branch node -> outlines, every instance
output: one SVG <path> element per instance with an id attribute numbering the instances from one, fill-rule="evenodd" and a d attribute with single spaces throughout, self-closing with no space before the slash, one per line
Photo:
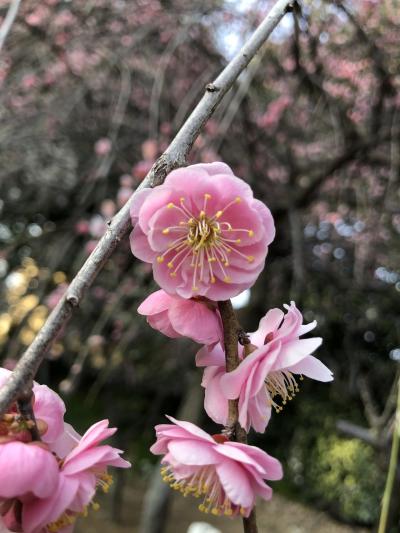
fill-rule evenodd
<path id="1" fill-rule="evenodd" d="M 79 299 L 77 295 L 71 294 L 72 295 L 67 295 L 66 299 L 69 304 L 73 307 L 78 307 L 79 303 Z"/>
<path id="2" fill-rule="evenodd" d="M 218 87 L 213 83 L 208 83 L 205 88 L 207 92 L 212 92 L 210 93 L 217 92 L 221 89 Z"/>

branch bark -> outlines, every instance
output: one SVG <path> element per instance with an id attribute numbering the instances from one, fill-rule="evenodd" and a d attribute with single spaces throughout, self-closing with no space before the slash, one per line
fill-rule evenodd
<path id="1" fill-rule="evenodd" d="M 230 372 L 236 369 L 240 362 L 238 352 L 238 345 L 241 329 L 232 305 L 231 300 L 217 302 L 221 317 L 223 326 L 224 338 L 224 344 L 226 364 L 226 371 Z M 229 400 L 228 429 L 231 439 L 241 443 L 247 444 L 247 433 L 240 425 L 238 421 L 238 399 L 234 400 Z M 243 517 L 243 523 L 244 533 L 258 533 L 258 529 L 256 521 L 256 510 L 255 506 L 248 517 Z"/>
<path id="2" fill-rule="evenodd" d="M 12 0 L 3 23 L 0 29 L 0 52 L 13 24 L 18 12 L 19 7 L 21 0 Z"/>
<path id="3" fill-rule="evenodd" d="M 0 414 L 4 412 L 15 399 L 25 383 L 33 378 L 47 350 L 80 302 L 100 271 L 119 243 L 126 235 L 131 227 L 130 214 L 131 197 L 110 223 L 106 232 L 82 267 L 34 340 L 22 356 L 12 375 L 0 391 Z M 262 23 L 237 54 L 214 81 L 206 86 L 205 94 L 175 137 L 169 147 L 156 162 L 138 189 L 160 185 L 171 170 L 184 165 L 189 152 L 202 127 L 212 114 L 224 96 L 260 49 L 285 14 L 293 8 L 294 0 L 278 0 L 274 5 Z"/>

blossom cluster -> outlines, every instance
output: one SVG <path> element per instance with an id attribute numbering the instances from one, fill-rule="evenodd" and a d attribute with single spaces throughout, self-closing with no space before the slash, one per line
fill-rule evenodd
<path id="1" fill-rule="evenodd" d="M 83 436 L 79 435 L 72 426 L 64 421 L 65 406 L 61 398 L 47 386 L 34 383 L 33 390 L 33 412 L 41 440 L 34 440 L 31 432 L 33 421 L 27 420 L 19 413 L 17 405 L 13 404 L 5 415 L 0 418 L 0 531 L 22 531 L 26 533 L 36 533 L 71 532 L 77 516 L 87 516 L 89 508 L 98 509 L 98 503 L 94 500 L 97 489 L 107 492 L 112 482 L 112 477 L 106 469 L 110 466 L 126 468 L 131 464 L 120 457 L 121 451 L 108 445 L 103 445 L 102 441 L 112 436 L 117 429 L 108 427 L 108 420 L 100 421 L 89 428 Z M 0 368 L 0 388 L 10 375 L 10 371 Z"/>
<path id="2" fill-rule="evenodd" d="M 294 397 L 304 376 L 325 382 L 333 379 L 331 371 L 318 359 L 312 355 L 322 342 L 320 337 L 300 338 L 316 327 L 316 321 L 303 325 L 303 317 L 293 301 L 282 309 L 270 309 L 261 320 L 257 330 L 245 336 L 246 342 L 238 343 L 239 364 L 233 372 L 227 372 L 224 339 L 224 328 L 218 306 L 219 301 L 228 300 L 254 284 L 263 269 L 269 246 L 275 237 L 274 221 L 268 207 L 254 198 L 251 188 L 234 174 L 226 164 L 218 162 L 207 164 L 198 164 L 172 171 L 161 186 L 154 189 L 143 189 L 135 194 L 131 206 L 131 215 L 134 228 L 130 237 L 132 253 L 140 259 L 152 264 L 154 278 L 161 289 L 150 295 L 139 307 L 139 313 L 146 316 L 150 326 L 171 338 L 187 337 L 203 345 L 196 355 L 196 365 L 204 368 L 202 384 L 205 390 L 204 407 L 210 419 L 226 427 L 220 434 L 211 436 L 193 424 L 168 417 L 173 424 L 156 425 L 157 442 L 151 448 L 152 452 L 163 456 L 162 476 L 175 490 L 203 499 L 199 510 L 229 516 L 249 516 L 257 495 L 268 501 L 273 491 L 264 481 L 281 479 L 282 471 L 279 461 L 256 447 L 230 440 L 232 429 L 229 425 L 229 401 L 237 401 L 240 426 L 247 432 L 252 428 L 258 432 L 265 432 L 273 410 L 280 412 L 285 404 Z"/>

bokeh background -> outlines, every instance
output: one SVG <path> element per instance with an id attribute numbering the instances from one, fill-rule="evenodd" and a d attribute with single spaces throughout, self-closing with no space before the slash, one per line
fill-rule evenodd
<path id="1" fill-rule="evenodd" d="M 302 14 L 288 15 L 206 125 L 190 156 L 190 162 L 227 161 L 274 213 L 278 232 L 264 271 L 254 288 L 235 302 L 244 328 L 252 332 L 267 309 L 295 300 L 308 322 L 315 319 L 324 342 L 317 355 L 336 373 L 333 385 L 305 381 L 297 398 L 272 420 L 265 435 L 250 434 L 250 440 L 284 462 L 285 479 L 276 486 L 275 501 L 260 507 L 261 530 L 280 533 L 366 531 L 376 526 L 389 457 L 400 356 L 400 191 L 400 10 L 397 0 L 304 1 Z M 103 233 L 108 219 L 121 207 L 168 144 L 202 94 L 205 85 L 213 79 L 268 10 L 271 1 L 208 0 L 24 0 L 0 58 L 1 105 L 0 110 L 0 358 L 4 367 L 12 368 Z M 166 413 L 191 419 L 215 434 L 216 427 L 202 411 L 201 371 L 194 367 L 195 344 L 185 341 L 170 341 L 150 328 L 135 309 L 155 287 L 149 267 L 134 258 L 125 239 L 104 268 L 75 315 L 52 347 L 36 378 L 60 392 L 68 406 L 67 418 L 81 431 L 105 416 L 120 428 L 116 442 L 134 462 L 133 472 L 116 473 L 114 487 L 98 514 L 80 522 L 79 531 L 185 532 L 191 521 L 213 521 L 196 510 L 196 501 L 174 499 L 159 483 L 158 466 L 147 450 L 154 439 L 154 427 Z M 393 531 L 399 531 L 399 472 L 390 519 Z M 239 522 L 214 521 L 222 532 L 240 531 Z M 0 0 L 0 15 L 4 18 L 9 1 Z"/>

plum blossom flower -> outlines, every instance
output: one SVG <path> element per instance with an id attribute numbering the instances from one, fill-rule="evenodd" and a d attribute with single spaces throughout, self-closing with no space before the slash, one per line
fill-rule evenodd
<path id="1" fill-rule="evenodd" d="M 41 422 L 45 429 L 41 438 L 43 442 L 50 444 L 58 439 L 62 434 L 64 430 L 64 423 L 65 405 L 60 396 L 48 387 L 34 382 L 33 387 L 33 412 L 38 422 Z M 0 388 L 7 380 L 12 372 L 4 368 L 0 368 Z M 15 420 L 11 419 L 17 415 L 16 409 L 12 408 L 7 418 L 7 425 L 11 426 L 13 422 L 15 427 Z M 6 424 L 6 420 L 0 421 L 0 423 Z"/>
<path id="2" fill-rule="evenodd" d="M 220 345 L 202 348 L 197 355 L 197 366 L 207 366 L 204 373 L 202 385 L 206 388 L 205 401 L 205 408 L 210 417 L 217 422 L 225 424 L 227 419 L 227 400 L 239 398 L 239 423 L 247 432 L 251 425 L 257 432 L 264 432 L 269 421 L 272 407 L 279 413 L 283 408 L 278 401 L 279 397 L 284 406 L 299 391 L 297 379 L 303 380 L 303 376 L 327 383 L 333 379 L 332 372 L 320 361 L 311 354 L 322 344 L 322 339 L 317 337 L 300 340 L 301 336 L 315 328 L 316 321 L 303 325 L 303 316 L 292 301 L 290 306 L 284 305 L 287 311 L 286 316 L 281 309 L 272 309 L 261 319 L 258 330 L 249 335 L 252 353 L 246 357 L 242 348 L 240 353 L 241 363 L 233 372 L 225 372 L 224 352 Z"/>
<path id="3" fill-rule="evenodd" d="M 208 164 L 198 164 L 172 171 L 163 184 L 154 189 L 142 189 L 135 194 L 131 207 L 131 217 L 135 226 L 130 237 L 132 253 L 143 261 L 152 263 L 154 278 L 161 288 L 171 295 L 176 294 L 184 298 L 204 296 L 213 301 L 228 299 L 253 285 L 264 265 L 269 245 L 275 237 L 274 221 L 269 210 L 260 200 L 254 199 L 251 187 L 235 176 L 225 163 L 215 162 Z"/>
<path id="4" fill-rule="evenodd" d="M 184 336 L 192 339 L 196 342 L 207 345 L 223 340 L 222 322 L 217 308 L 210 302 L 193 299 L 183 299 L 177 296 L 172 296 L 161 290 L 153 293 L 139 306 L 138 310 L 139 314 L 146 315 L 147 320 L 151 327 L 160 331 L 165 335 L 172 338 L 176 338 Z"/>
<path id="5" fill-rule="evenodd" d="M 181 421 L 168 417 L 174 424 L 162 424 L 155 427 L 157 440 L 150 450 L 157 455 L 164 455 L 162 473 L 163 479 L 173 488 L 180 491 L 185 496 L 190 494 L 198 498 L 203 497 L 203 502 L 198 506 L 201 511 L 218 515 L 235 516 L 239 515 L 248 516 L 255 504 L 256 495 L 268 501 L 272 496 L 272 490 L 264 481 L 282 479 L 282 468 L 279 461 L 257 447 L 230 441 L 223 435 L 211 436 L 190 422 Z"/>
<path id="6" fill-rule="evenodd" d="M 44 531 L 56 532 L 72 525 L 79 515 L 86 515 L 88 506 L 98 507 L 98 503 L 92 502 L 98 487 L 107 493 L 113 478 L 107 473 L 107 466 L 128 468 L 131 464 L 120 457 L 121 451 L 108 445 L 99 445 L 103 440 L 108 438 L 116 432 L 116 428 L 109 428 L 107 419 L 94 424 L 81 438 L 71 426 L 67 426 L 65 433 L 57 444 L 57 449 L 64 457 L 59 457 L 60 463 L 58 479 L 58 483 L 51 493 L 40 499 L 29 500 L 23 505 L 22 516 L 23 531 L 27 533 L 38 533 Z"/>

